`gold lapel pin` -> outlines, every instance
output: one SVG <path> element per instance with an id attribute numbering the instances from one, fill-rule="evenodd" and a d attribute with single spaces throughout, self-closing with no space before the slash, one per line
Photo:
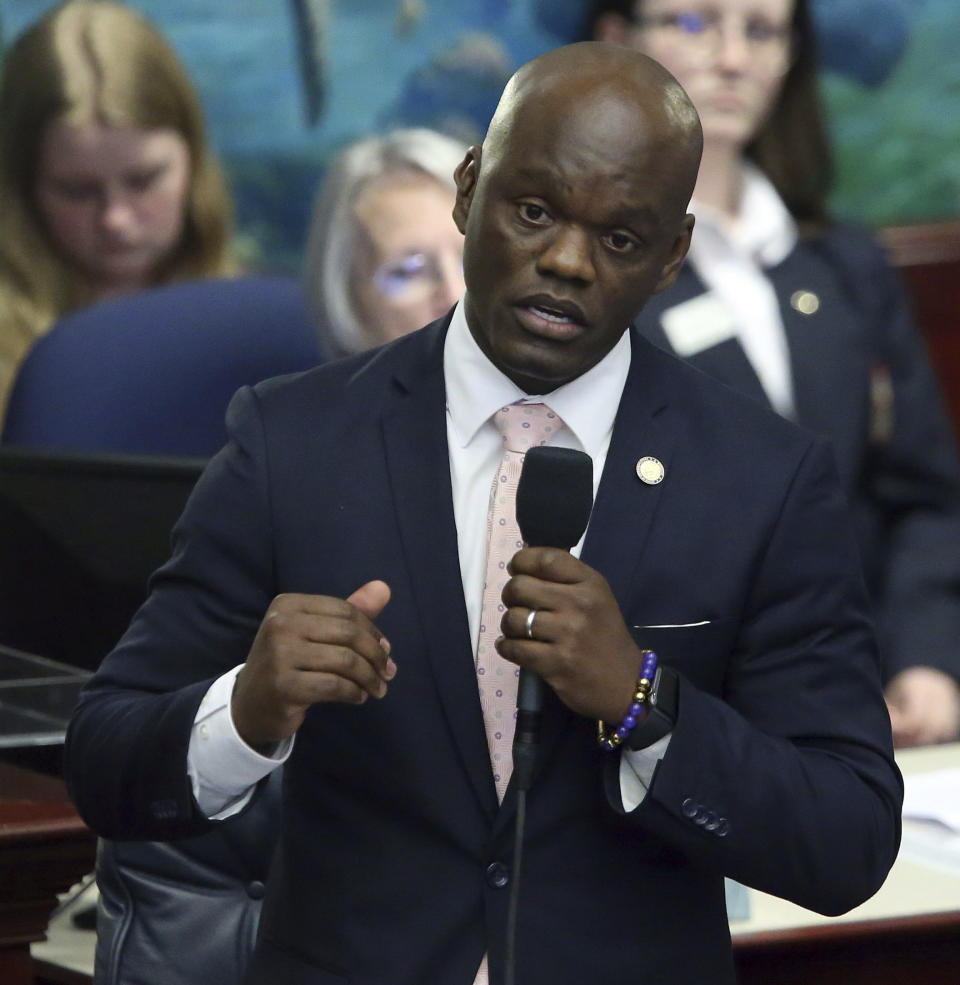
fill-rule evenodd
<path id="1" fill-rule="evenodd" d="M 793 293 L 790 298 L 790 305 L 797 311 L 805 315 L 813 315 L 819 310 L 820 304 L 820 300 L 816 293 L 808 290 L 798 290 Z"/>
<path id="2" fill-rule="evenodd" d="M 665 470 L 663 465 L 657 458 L 650 456 L 645 456 L 638 461 L 636 465 L 636 472 L 638 476 L 645 484 L 652 485 L 656 485 L 663 481 Z"/>

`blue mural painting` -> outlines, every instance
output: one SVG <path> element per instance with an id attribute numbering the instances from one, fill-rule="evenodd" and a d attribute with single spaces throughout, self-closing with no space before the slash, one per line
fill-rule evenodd
<path id="1" fill-rule="evenodd" d="M 471 142 L 481 136 L 506 78 L 526 59 L 578 36 L 587 3 L 581 0 L 231 0 L 131 0 L 160 26 L 186 63 L 203 99 L 215 144 L 229 172 L 238 208 L 242 243 L 250 264 L 267 269 L 294 269 L 298 263 L 314 190 L 327 161 L 344 143 L 364 132 L 400 125 L 428 124 Z M 960 5 L 954 0 L 813 0 L 821 48 L 825 96 L 837 151 L 838 177 L 834 206 L 839 214 L 873 224 L 960 215 L 960 64 L 950 42 L 960 36 Z M 7 41 L 52 5 L 51 0 L 0 0 L 0 23 Z"/>
<path id="2" fill-rule="evenodd" d="M 955 53 L 960 31 L 960 5 L 954 0 L 814 0 L 818 23 L 824 92 L 835 145 L 837 177 L 833 202 L 836 213 L 874 225 L 960 217 L 960 62 Z"/>

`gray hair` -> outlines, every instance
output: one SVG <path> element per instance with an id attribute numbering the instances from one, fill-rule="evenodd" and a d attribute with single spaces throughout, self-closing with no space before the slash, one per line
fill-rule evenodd
<path id="1" fill-rule="evenodd" d="M 455 191 L 453 172 L 466 153 L 466 146 L 449 137 L 425 128 L 409 128 L 362 139 L 347 147 L 334 161 L 323 178 L 315 201 L 302 276 L 305 295 L 315 321 L 322 350 L 328 358 L 364 351 L 378 342 L 375 327 L 362 324 L 355 310 L 352 293 L 352 275 L 359 237 L 354 206 L 361 193 L 373 182 L 386 178 L 421 174 Z"/>

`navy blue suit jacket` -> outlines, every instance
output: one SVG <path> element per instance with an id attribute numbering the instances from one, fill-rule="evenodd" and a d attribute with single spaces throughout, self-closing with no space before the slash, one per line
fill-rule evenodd
<path id="1" fill-rule="evenodd" d="M 321 985 L 469 985 L 486 950 L 494 982 L 501 982 L 516 792 L 498 806 L 485 739 L 460 576 L 447 451 L 442 353 L 444 322 L 370 353 L 239 392 L 229 412 L 230 441 L 203 475 L 176 530 L 174 556 L 153 580 L 151 595 L 87 692 L 68 731 L 67 774 L 78 808 L 92 826 L 111 837 L 166 838 L 203 829 L 184 771 L 189 732 L 202 695 L 215 677 L 245 658 L 263 612 L 277 592 L 346 595 L 371 578 L 386 579 L 394 595 L 377 622 L 391 642 L 399 672 L 384 701 L 311 708 L 285 769 L 282 832 L 247 981 Z M 841 912 L 876 891 L 897 851 L 901 797 L 865 596 L 830 453 L 822 443 L 634 336 L 631 365 L 582 557 L 605 574 L 636 637 L 680 671 L 679 719 L 648 795 L 636 811 L 624 815 L 616 793 L 617 757 L 597 749 L 594 725 L 548 695 L 540 764 L 529 798 L 517 962 L 518 981 L 734 983 L 722 877 L 726 875 L 825 912 Z M 646 454 L 662 460 L 666 479 L 654 487 L 638 480 L 634 464 Z"/>
<path id="2" fill-rule="evenodd" d="M 874 599 L 885 679 L 908 666 L 933 665 L 960 679 L 960 469 L 955 441 L 926 352 L 898 278 L 868 234 L 839 224 L 820 237 L 801 240 L 792 253 L 768 273 L 779 300 L 789 349 L 798 423 L 832 440 L 843 485 L 852 504 L 868 587 Z M 738 339 L 730 338 L 687 357 L 691 364 L 769 407 L 768 399 Z M 702 294 L 706 287 L 688 263 L 669 292 L 652 298 L 636 323 L 640 331 L 658 346 L 672 351 L 660 319 L 666 310 Z M 790 300 L 799 290 L 814 293 L 820 307 L 809 316 L 793 307 Z"/>

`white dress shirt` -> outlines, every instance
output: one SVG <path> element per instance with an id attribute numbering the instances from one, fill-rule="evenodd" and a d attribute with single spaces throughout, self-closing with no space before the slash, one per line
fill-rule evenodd
<path id="1" fill-rule="evenodd" d="M 527 395 L 487 360 L 470 333 L 461 303 L 455 309 L 445 342 L 444 369 L 447 398 L 447 434 L 459 557 L 471 639 L 476 643 L 481 612 L 486 548 L 486 523 L 490 488 L 502 454 L 502 440 L 490 417 L 502 407 L 518 401 L 547 403 L 565 422 L 550 444 L 585 451 L 593 460 L 594 497 L 597 491 L 631 357 L 630 337 L 627 331 L 606 357 L 584 375 L 542 397 Z M 239 811 L 252 795 L 255 784 L 284 761 L 292 750 L 293 738 L 279 745 L 273 756 L 261 756 L 238 736 L 230 714 L 230 699 L 238 666 L 212 684 L 198 710 L 189 742 L 188 771 L 199 807 L 210 818 L 221 819 Z M 646 750 L 625 752 L 621 758 L 621 793 L 624 809 L 631 810 L 639 805 L 670 739 L 668 735 Z M 571 552 L 579 557 L 582 541 Z"/>
<path id="2" fill-rule="evenodd" d="M 689 261 L 717 301 L 727 309 L 732 328 L 774 408 L 783 416 L 794 419 L 795 411 L 789 351 L 777 295 L 764 270 L 782 262 L 793 249 L 797 240 L 796 224 L 769 180 L 753 164 L 745 164 L 740 211 L 733 221 L 718 211 L 694 199 L 689 206 L 697 221 L 688 256 Z"/>

